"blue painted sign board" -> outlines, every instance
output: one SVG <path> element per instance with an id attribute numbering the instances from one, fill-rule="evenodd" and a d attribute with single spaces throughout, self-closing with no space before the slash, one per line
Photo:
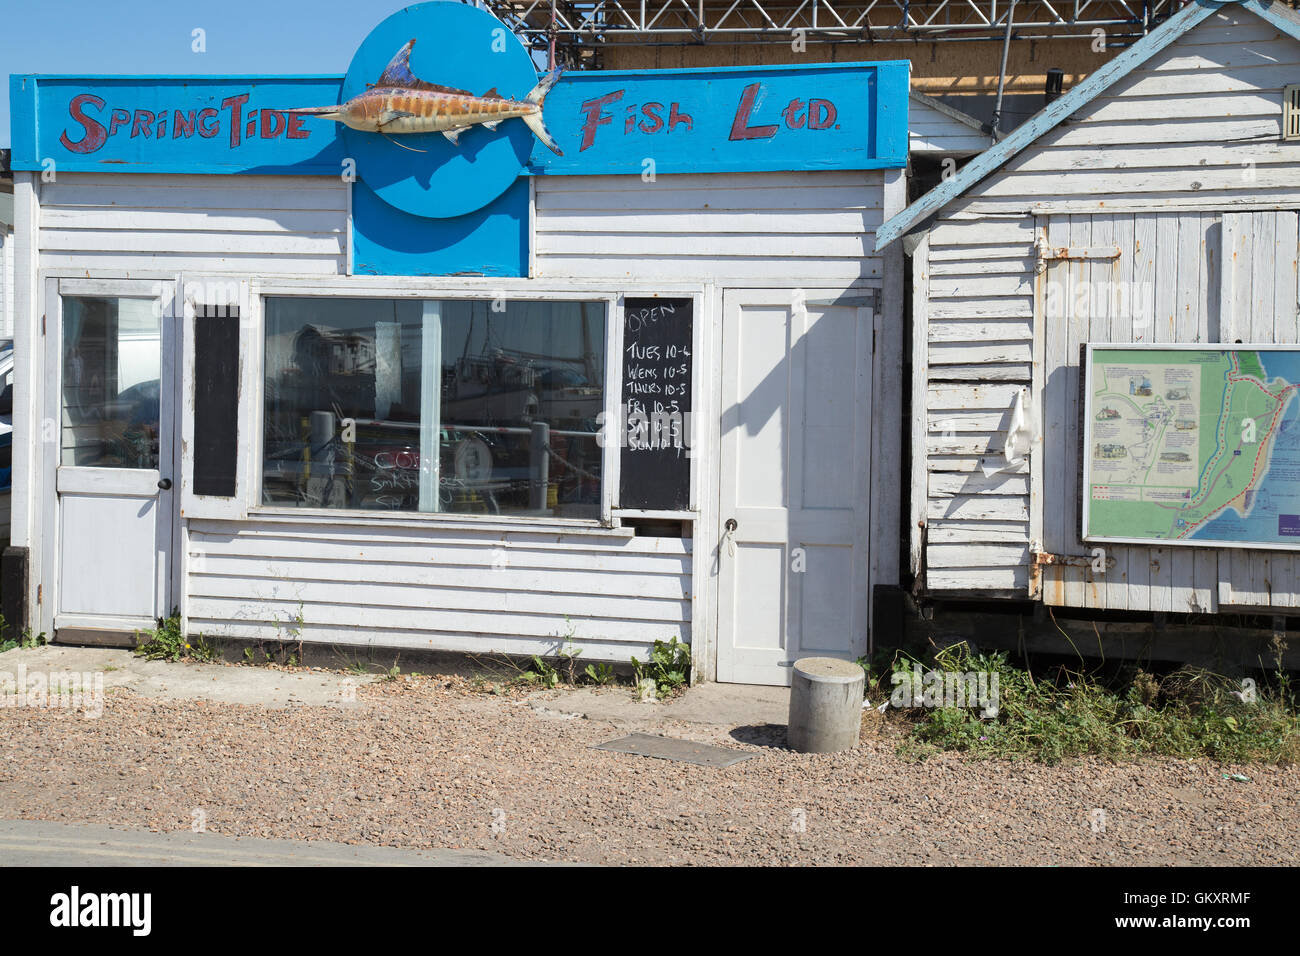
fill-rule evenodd
<path id="1" fill-rule="evenodd" d="M 509 99 L 523 100 L 538 80 L 529 54 L 513 35 L 485 10 L 449 0 L 431 0 L 394 12 L 368 34 L 344 76 L 214 77 L 16 75 L 11 77 L 12 167 L 24 171 L 336 176 L 353 181 L 353 270 L 360 274 L 527 276 L 528 175 L 654 174 L 894 168 L 906 166 L 909 65 L 906 61 L 681 70 L 572 72 L 563 76 L 544 101 L 544 119 L 564 155 L 555 155 L 517 118 L 466 128 L 454 144 L 435 131 L 394 135 L 350 129 L 329 118 L 288 112 L 295 108 L 336 106 L 373 88 L 398 50 L 410 49 L 409 67 L 417 80 L 482 96 L 492 90 Z"/>
<path id="2" fill-rule="evenodd" d="M 907 155 L 908 62 L 890 62 L 623 72 L 603 71 L 567 74 L 546 101 L 547 118 L 565 154 L 561 157 L 536 146 L 528 169 L 536 174 L 642 174 L 653 159 L 655 173 L 770 171 L 800 169 L 873 169 L 905 166 Z"/>
<path id="3" fill-rule="evenodd" d="M 345 152 L 335 125 L 283 113 L 283 108 L 336 102 L 343 82 L 337 77 L 84 77 L 15 75 L 10 78 L 13 169 L 41 171 L 52 159 L 55 171 L 98 171 L 197 174 L 339 175 Z"/>
<path id="4" fill-rule="evenodd" d="M 546 100 L 546 121 L 566 154 L 561 158 L 534 141 L 526 170 L 533 174 L 642 174 L 651 158 L 657 174 L 780 170 L 901 168 L 906 164 L 908 64 L 903 62 L 736 68 L 713 70 L 567 73 Z M 284 113 L 286 108 L 337 103 L 343 92 L 342 77 L 81 77 L 20 75 L 11 77 L 13 169 L 39 171 L 50 158 L 59 170 L 230 174 L 339 175 L 347 151 L 340 125 L 330 120 Z M 418 173 L 421 157 L 368 132 L 360 136 L 376 141 Z M 522 124 L 511 120 L 496 130 L 472 129 L 466 137 L 510 139 Z"/>

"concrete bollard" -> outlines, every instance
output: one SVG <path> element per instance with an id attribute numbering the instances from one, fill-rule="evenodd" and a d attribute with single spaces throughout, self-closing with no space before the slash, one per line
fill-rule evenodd
<path id="1" fill-rule="evenodd" d="M 797 660 L 793 666 L 787 735 L 787 742 L 793 750 L 803 753 L 828 753 L 852 749 L 858 745 L 862 716 L 865 674 L 861 666 L 855 663 L 831 658 L 814 657 Z"/>

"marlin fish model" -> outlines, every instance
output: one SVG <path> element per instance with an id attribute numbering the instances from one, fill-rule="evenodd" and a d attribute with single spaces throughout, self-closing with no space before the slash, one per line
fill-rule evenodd
<path id="1" fill-rule="evenodd" d="M 545 126 L 542 112 L 544 99 L 563 71 L 557 69 L 545 76 L 521 102 L 499 95 L 495 87 L 479 97 L 465 90 L 428 83 L 417 78 L 410 72 L 409 57 L 416 41 L 412 38 L 394 57 L 377 81 L 366 91 L 337 106 L 292 109 L 285 112 L 317 116 L 338 121 L 352 129 L 389 134 L 440 132 L 455 145 L 464 129 L 478 124 L 492 130 L 505 119 L 521 118 L 541 142 L 558 155 L 564 155 Z"/>

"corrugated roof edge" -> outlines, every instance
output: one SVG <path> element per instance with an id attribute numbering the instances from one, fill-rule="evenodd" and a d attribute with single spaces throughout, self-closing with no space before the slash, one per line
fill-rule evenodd
<path id="1" fill-rule="evenodd" d="M 1216 11 L 1232 3 L 1238 3 L 1294 38 L 1300 39 L 1300 16 L 1283 4 L 1269 0 L 1195 0 L 1075 87 L 1049 105 L 998 143 L 976 156 L 953 177 L 930 191 L 883 224 L 877 234 L 875 250 L 879 251 L 929 218 L 1083 106 Z"/>

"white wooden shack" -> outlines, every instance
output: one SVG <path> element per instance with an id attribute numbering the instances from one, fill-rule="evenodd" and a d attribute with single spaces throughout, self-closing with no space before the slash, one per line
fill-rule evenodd
<path id="1" fill-rule="evenodd" d="M 978 154 L 990 145 L 990 136 L 979 121 L 936 98 L 913 90 L 909 97 L 909 153 L 911 158 L 942 159 L 947 157 L 964 158 Z"/>
<path id="2" fill-rule="evenodd" d="M 1059 607 L 1185 613 L 1300 607 L 1300 561 L 1290 549 L 1106 545 L 1103 567 L 1094 568 L 1094 545 L 1081 539 L 1080 346 L 1091 343 L 1300 343 L 1297 278 L 1300 142 L 1287 119 L 1293 114 L 1292 84 L 1300 84 L 1300 17 L 1281 3 L 1197 1 L 1184 8 L 881 228 L 876 248 L 909 247 L 913 280 L 910 564 L 922 592 L 934 597 L 1034 598 Z M 1095 295 L 1085 303 L 1048 293 L 1068 279 L 1079 285 L 1128 289 L 1138 300 Z M 1031 443 L 1026 457 L 1005 453 L 1008 431 L 1021 421 Z"/>
<path id="3" fill-rule="evenodd" d="M 25 550 L 26 606 L 20 619 L 60 641 L 117 640 L 177 607 L 188 634 L 338 645 L 344 655 L 371 649 L 551 655 L 566 646 L 585 661 L 643 659 L 655 639 L 691 642 L 696 679 L 788 683 L 789 665 L 802 652 L 850 657 L 866 652 L 871 592 L 899 581 L 902 266 L 899 248 L 875 252 L 875 229 L 905 206 L 906 68 L 882 100 L 898 128 L 896 155 L 869 168 L 832 168 L 806 146 L 768 167 L 729 172 L 675 172 L 662 151 L 658 179 L 641 180 L 640 151 L 624 164 L 628 175 L 532 170 L 525 180 L 523 275 L 362 274 L 361 185 L 338 175 L 187 172 L 157 144 L 164 170 L 80 169 L 71 156 L 44 182 L 33 132 L 16 135 L 17 440 L 15 441 L 14 551 Z M 288 437 L 307 445 L 272 462 L 272 367 L 298 363 L 295 376 L 307 373 L 288 337 L 274 338 L 272 311 L 369 301 L 389 316 L 434 300 L 447 312 L 510 301 L 506 321 L 526 321 L 528 304 L 588 302 L 603 334 L 599 363 L 607 372 L 593 412 L 619 422 L 627 303 L 636 298 L 686 299 L 694 306 L 690 495 L 671 510 L 630 507 L 619 499 L 620 443 L 608 441 L 600 452 L 600 488 L 580 511 L 551 487 L 530 508 L 493 509 L 493 484 L 474 476 L 484 490 L 431 514 L 423 503 L 382 510 L 337 505 L 338 487 L 290 497 L 353 447 L 328 435 L 338 457 L 313 460 L 323 420 L 327 432 L 351 413 L 304 412 L 302 436 Z M 133 301 L 162 313 L 161 452 L 156 466 L 83 467 L 88 427 L 71 424 L 67 382 L 84 375 L 85 357 L 67 345 L 82 329 L 83 303 Z M 204 372 L 204 290 L 225 284 L 238 291 L 237 441 L 229 493 L 202 493 L 194 455 Z M 328 331 L 353 365 L 378 366 L 396 323 L 366 318 L 351 339 Z M 550 118 L 568 153 L 583 158 L 578 104 Z M 680 100 L 697 99 L 715 77 L 644 72 L 643 83 L 677 83 Z M 369 385 L 365 428 L 398 417 Z M 463 438 L 468 476 L 492 436 Z M 584 90 L 633 82 L 627 75 L 586 77 Z M 232 78 L 208 97 L 216 101 L 247 82 Z M 282 93 L 280 106 L 326 94 Z M 790 76 L 802 91 L 800 67 L 770 73 Z"/>

